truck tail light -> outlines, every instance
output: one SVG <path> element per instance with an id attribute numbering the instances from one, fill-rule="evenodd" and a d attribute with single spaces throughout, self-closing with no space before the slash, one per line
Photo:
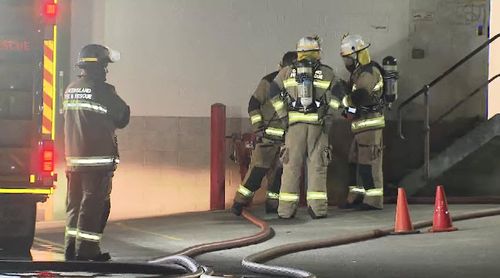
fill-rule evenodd
<path id="1" fill-rule="evenodd" d="M 51 140 L 45 140 L 41 141 L 41 155 L 40 159 L 41 167 L 41 171 L 44 173 L 50 173 L 54 171 L 54 163 L 55 159 L 54 148 L 54 142 Z"/>

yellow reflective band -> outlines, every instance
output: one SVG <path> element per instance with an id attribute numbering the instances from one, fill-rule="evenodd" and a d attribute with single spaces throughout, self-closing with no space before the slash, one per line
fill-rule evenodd
<path id="1" fill-rule="evenodd" d="M 299 199 L 299 195 L 295 193 L 280 193 L 279 195 L 279 199 L 280 201 L 291 202 L 297 202 Z"/>
<path id="2" fill-rule="evenodd" d="M 35 183 L 36 179 L 36 176 L 33 174 L 31 174 L 30 177 L 30 183 Z"/>
<path id="3" fill-rule="evenodd" d="M 271 192 L 267 192 L 267 198 L 269 199 L 273 199 L 278 200 L 280 195 L 277 193 Z"/>
<path id="4" fill-rule="evenodd" d="M 314 113 L 308 114 L 304 114 L 299 112 L 293 111 L 292 111 L 288 113 L 289 118 L 289 122 L 290 124 L 298 122 L 315 123 L 319 123 L 319 119 L 318 114 Z"/>
<path id="5" fill-rule="evenodd" d="M 250 119 L 252 125 L 261 121 L 262 121 L 262 116 L 259 114 L 258 114 L 251 116 Z"/>
<path id="6" fill-rule="evenodd" d="M 373 89 L 373 91 L 378 91 L 382 89 L 383 87 L 383 79 L 381 78 L 378 83 L 377 83 Z"/>
<path id="7" fill-rule="evenodd" d="M 349 96 L 344 96 L 342 100 L 342 103 L 344 107 L 352 106 L 351 105 L 351 104 Z"/>
<path id="8" fill-rule="evenodd" d="M 244 196 L 247 197 L 253 196 L 254 193 L 253 192 L 242 185 L 240 185 L 237 191 L 238 192 Z"/>
<path id="9" fill-rule="evenodd" d="M 385 126 L 385 120 L 384 116 L 379 116 L 379 117 L 367 119 L 356 121 L 351 124 L 351 127 L 352 131 L 356 131 L 361 130 L 367 128 L 381 128 Z"/>
<path id="10" fill-rule="evenodd" d="M 272 101 L 272 104 L 275 110 L 277 111 L 281 110 L 284 106 L 284 102 L 281 100 L 280 99 Z"/>
<path id="11" fill-rule="evenodd" d="M 331 101 L 330 99 L 329 106 L 333 109 L 338 109 L 340 106 L 340 102 L 336 99 L 332 99 Z"/>
<path id="12" fill-rule="evenodd" d="M 89 57 L 85 58 L 87 57 L 82 57 L 84 58 L 80 58 L 79 61 L 84 62 L 97 62 L 98 60 L 97 58 Z"/>
<path id="13" fill-rule="evenodd" d="M 283 129 L 268 127 L 265 131 L 265 133 L 269 135 L 281 137 L 283 136 L 285 131 L 283 130 L 285 129 Z"/>
<path id="14" fill-rule="evenodd" d="M 362 188 L 355 186 L 349 186 L 349 192 L 354 193 L 361 194 L 365 194 L 366 192 L 364 188 Z"/>
<path id="15" fill-rule="evenodd" d="M 327 200 L 327 193 L 325 192 L 307 192 L 307 200 Z"/>
<path id="16" fill-rule="evenodd" d="M 112 157 L 68 157 L 66 158 L 68 166 L 100 166 L 111 165 L 119 162 L 116 158 Z"/>
<path id="17" fill-rule="evenodd" d="M 67 236 L 71 236 L 76 237 L 77 233 L 77 229 L 73 228 L 66 227 L 66 231 L 65 232 Z"/>
<path id="18" fill-rule="evenodd" d="M 84 240 L 98 242 L 100 241 L 102 236 L 101 234 L 86 232 L 81 231 L 77 231 L 77 238 L 83 239 Z"/>
<path id="19" fill-rule="evenodd" d="M 298 86 L 298 84 L 295 78 L 289 78 L 285 80 L 284 79 L 283 84 L 285 88 L 296 87 Z"/>
<path id="20" fill-rule="evenodd" d="M 313 86 L 316 87 L 323 89 L 328 89 L 330 85 L 331 81 L 325 80 L 314 80 L 313 82 Z"/>
<path id="21" fill-rule="evenodd" d="M 375 197 L 379 197 L 383 196 L 383 188 L 373 188 L 375 189 L 370 189 L 366 191 L 366 196 Z"/>
<path id="22" fill-rule="evenodd" d="M 53 188 L 42 189 L 38 188 L 0 188 L 0 194 L 36 194 L 51 195 L 53 192 Z"/>

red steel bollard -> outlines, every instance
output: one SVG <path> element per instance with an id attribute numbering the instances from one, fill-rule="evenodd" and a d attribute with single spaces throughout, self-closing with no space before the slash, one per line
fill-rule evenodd
<path id="1" fill-rule="evenodd" d="M 210 210 L 221 210 L 225 209 L 225 134 L 226 118 L 225 105 L 218 103 L 211 105 L 211 134 L 210 165 Z"/>

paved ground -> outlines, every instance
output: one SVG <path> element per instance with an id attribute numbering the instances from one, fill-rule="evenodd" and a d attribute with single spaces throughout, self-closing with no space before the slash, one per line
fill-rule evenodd
<path id="1" fill-rule="evenodd" d="M 358 243 L 341 246 L 301 252 L 275 259 L 266 264 L 292 267 L 309 271 L 321 277 L 500 277 L 500 216 L 453 222 L 459 231 L 448 233 L 425 233 L 401 236 L 390 236 Z M 103 242 L 103 249 L 110 250 L 115 261 L 132 262 L 144 262 L 149 259 L 170 254 L 196 244 L 230 239 L 250 235 L 259 231 L 257 227 L 225 211 L 213 212 L 189 213 L 155 218 L 110 222 L 106 230 Z M 393 226 L 395 205 L 387 205 L 383 211 L 371 211 L 367 212 L 330 210 L 330 218 L 312 221 L 304 210 L 300 210 L 295 219 L 286 221 L 263 213 L 263 208 L 256 207 L 251 211 L 262 218 L 267 220 L 276 233 L 275 237 L 261 244 L 235 249 L 205 254 L 194 258 L 202 264 L 212 266 L 218 273 L 233 274 L 241 274 L 246 272 L 241 268 L 241 259 L 249 255 L 276 246 L 294 242 L 348 235 L 354 233 Z M 62 260 L 63 227 L 58 227 L 38 228 L 34 249 L 32 253 L 34 260 Z M 433 219 L 433 205 L 410 205 L 410 211 L 413 222 Z M 452 216 L 467 212 L 499 207 L 492 205 L 450 205 L 449 209 Z"/>

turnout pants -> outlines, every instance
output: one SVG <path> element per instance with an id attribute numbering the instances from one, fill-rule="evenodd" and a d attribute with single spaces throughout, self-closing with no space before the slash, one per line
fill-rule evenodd
<path id="1" fill-rule="evenodd" d="M 101 254 L 100 243 L 104 229 L 106 225 L 110 210 L 110 203 L 111 183 L 113 172 L 105 171 L 90 171 L 86 172 L 68 172 L 67 177 L 68 181 L 66 209 L 67 214 L 65 240 L 65 256 L 66 260 L 72 260 L 76 258 L 83 259 L 91 259 Z"/>
<path id="2" fill-rule="evenodd" d="M 382 168 L 383 150 L 383 129 L 375 129 L 356 133 L 349 152 L 350 182 L 348 197 L 347 202 L 353 204 L 362 202 L 373 207 L 383 209 L 383 172 Z"/>
<path id="3" fill-rule="evenodd" d="M 278 215 L 283 218 L 289 218 L 294 216 L 299 202 L 300 186 L 302 169 L 305 163 L 307 178 L 307 199 L 308 205 L 312 210 L 316 216 L 326 216 L 328 207 L 327 192 L 327 167 L 331 159 L 331 151 L 328 142 L 328 136 L 324 131 L 322 126 L 302 123 L 296 123 L 288 128 L 285 141 L 285 149 L 282 155 L 283 171 L 282 184 L 279 197 L 279 202 Z"/>
<path id="4" fill-rule="evenodd" d="M 238 202 L 247 205 L 252 201 L 255 192 L 261 187 L 261 183 L 264 177 L 267 176 L 268 185 L 267 200 L 269 202 L 277 202 L 281 183 L 282 166 L 279 160 L 280 145 L 264 138 L 262 143 L 258 143 L 252 153 L 251 162 L 248 170 L 244 178 L 235 195 L 234 202 Z"/>

